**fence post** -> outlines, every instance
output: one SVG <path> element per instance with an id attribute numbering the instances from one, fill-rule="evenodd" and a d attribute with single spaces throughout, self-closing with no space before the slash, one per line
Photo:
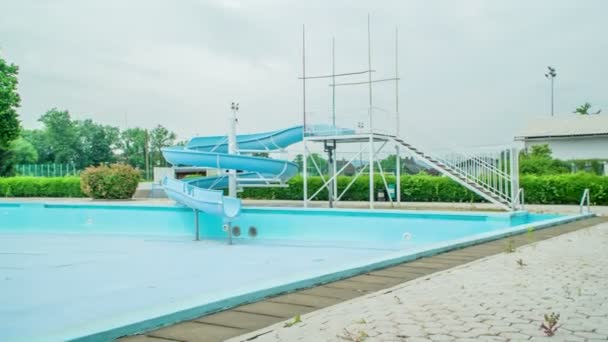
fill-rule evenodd
<path id="1" fill-rule="evenodd" d="M 519 185 L 519 152 L 517 147 L 511 147 L 510 152 L 510 166 L 511 188 L 510 190 L 511 194 L 511 209 L 515 210 L 517 205 L 518 199 L 517 197 L 520 186 Z"/>

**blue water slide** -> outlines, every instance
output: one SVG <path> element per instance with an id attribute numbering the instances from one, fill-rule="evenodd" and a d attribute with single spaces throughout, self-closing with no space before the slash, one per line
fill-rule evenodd
<path id="1" fill-rule="evenodd" d="M 194 137 L 184 146 L 162 148 L 163 155 L 168 162 L 175 166 L 192 166 L 222 169 L 232 169 L 243 171 L 238 173 L 237 179 L 239 184 L 269 184 L 284 183 L 298 173 L 298 166 L 294 163 L 288 161 L 237 154 L 228 154 L 228 140 L 226 136 Z M 166 178 L 162 182 L 168 196 L 175 201 L 210 214 L 222 216 L 228 222 L 240 213 L 240 200 L 223 195 L 218 189 L 225 189 L 228 185 L 228 177 L 221 175 L 219 176 L 194 178 L 183 181 Z M 303 133 L 302 126 L 298 126 L 276 131 L 254 134 L 237 135 L 237 143 L 239 151 L 272 151 L 279 150 L 302 140 Z"/>
<path id="2" fill-rule="evenodd" d="M 254 185 L 270 185 L 283 184 L 298 173 L 298 165 L 289 161 L 239 154 L 228 154 L 228 136 L 210 136 L 206 137 L 194 137 L 184 146 L 162 148 L 163 155 L 168 162 L 175 166 L 194 166 L 227 170 L 231 169 L 238 170 L 237 181 L 241 186 Z M 222 191 L 217 191 L 228 187 L 228 175 L 219 176 L 194 178 L 182 181 L 164 178 L 163 185 L 168 196 L 178 202 L 207 213 L 222 216 L 228 222 L 239 214 L 241 203 L 239 199 L 223 196 Z M 286 129 L 262 133 L 238 135 L 236 138 L 239 152 L 248 153 L 280 150 L 303 140 L 303 126 L 295 126 Z M 307 135 L 336 135 L 353 134 L 354 130 L 338 128 L 326 125 L 307 126 Z"/>

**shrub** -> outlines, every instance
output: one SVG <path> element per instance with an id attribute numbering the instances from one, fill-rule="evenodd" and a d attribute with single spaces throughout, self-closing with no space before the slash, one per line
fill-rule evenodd
<path id="1" fill-rule="evenodd" d="M 7 178 L 0 178 L 0 196 L 7 197 L 84 197 L 80 187 L 80 177 L 9 177 Z"/>
<path id="2" fill-rule="evenodd" d="M 90 167 L 84 170 L 81 174 L 81 186 L 82 190 L 86 195 L 95 199 L 130 199 L 136 191 L 140 177 L 140 172 L 128 165 L 120 164 L 113 164 L 109 166 L 105 165 L 94 167 Z"/>

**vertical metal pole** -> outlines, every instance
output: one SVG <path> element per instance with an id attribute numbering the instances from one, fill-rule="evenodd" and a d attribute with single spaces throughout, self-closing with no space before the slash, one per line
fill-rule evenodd
<path id="1" fill-rule="evenodd" d="M 369 165 L 369 203 L 370 209 L 374 209 L 374 151 L 374 143 L 373 136 L 370 132 L 369 137 L 369 161 L 368 159 Z"/>
<path id="2" fill-rule="evenodd" d="M 373 108 L 372 110 L 373 105 L 372 98 L 372 76 L 371 72 L 372 68 L 371 55 L 371 40 L 370 15 L 368 12 L 368 28 L 367 26 L 368 32 L 368 79 L 369 101 L 369 123 L 370 133 L 373 132 L 373 123 L 372 116 Z"/>
<path id="3" fill-rule="evenodd" d="M 336 148 L 334 149 L 333 162 L 333 170 L 332 176 L 337 174 L 337 159 L 336 161 L 337 155 L 337 144 L 335 140 L 334 141 L 334 145 Z M 340 176 L 336 176 L 333 181 L 333 188 L 334 202 L 337 198 L 338 194 L 338 177 Z"/>
<path id="4" fill-rule="evenodd" d="M 236 129 L 236 113 L 238 109 L 238 102 L 236 105 L 233 101 L 231 109 L 231 114 L 229 118 L 228 144 L 228 154 L 237 154 Z M 229 196 L 233 197 L 237 197 L 237 190 L 236 169 L 229 169 Z"/>
<path id="5" fill-rule="evenodd" d="M 398 44 L 398 29 L 396 26 L 395 31 L 395 97 L 396 119 L 396 136 L 399 137 L 400 135 L 400 124 L 399 101 L 399 87 L 398 56 L 399 47 Z M 395 145 L 396 155 L 396 174 L 395 187 L 397 207 L 400 207 L 401 201 L 401 186 L 400 153 L 400 149 L 398 144 Z"/>
<path id="6" fill-rule="evenodd" d="M 228 236 L 227 243 L 228 245 L 232 245 L 232 235 L 231 222 L 227 222 L 229 223 L 226 223 L 227 229 L 227 238 Z"/>
<path id="7" fill-rule="evenodd" d="M 302 30 L 303 28 L 302 35 L 302 75 L 303 89 L 302 87 L 303 95 L 302 99 L 303 103 L 303 134 L 305 135 L 307 123 L 306 120 L 306 75 L 305 52 L 305 26 L 303 23 Z"/>
<path id="8" fill-rule="evenodd" d="M 302 87 L 303 94 L 302 98 L 303 108 L 303 142 L 304 146 L 303 161 L 303 205 L 305 208 L 308 206 L 307 175 L 307 161 L 308 153 L 307 155 L 306 132 L 307 128 L 306 121 L 306 74 L 305 51 L 305 26 L 303 23 L 302 28 L 302 81 L 303 89 Z"/>
<path id="9" fill-rule="evenodd" d="M 517 195 L 519 188 L 519 152 L 517 147 L 512 147 L 509 152 L 510 162 L 511 191 L 511 209 L 514 210 L 516 209 L 517 201 Z"/>
<path id="10" fill-rule="evenodd" d="M 333 151 L 332 147 L 327 149 L 328 155 L 328 160 L 329 166 L 328 164 L 329 179 L 333 178 L 334 174 L 334 165 L 333 167 L 334 161 Z M 332 179 L 332 183 L 327 185 L 328 193 L 329 207 L 333 209 L 334 203 L 333 204 L 334 195 L 334 183 Z"/>
<path id="11" fill-rule="evenodd" d="M 554 78 L 552 75 L 551 80 L 551 115 L 553 118 L 554 114 Z"/>
<path id="12" fill-rule="evenodd" d="M 308 184 L 307 179 L 308 175 L 307 168 L 307 164 L 308 154 L 307 143 L 306 138 L 303 142 L 304 146 L 303 159 L 303 206 L 306 208 L 308 205 Z"/>
<path id="13" fill-rule="evenodd" d="M 195 227 L 195 241 L 199 241 L 200 237 L 199 222 L 199 211 L 198 209 L 194 209 Z"/>
<path id="14" fill-rule="evenodd" d="M 332 37 L 332 124 L 333 128 L 331 129 L 335 130 L 336 124 L 336 114 L 335 93 L 335 42 L 335 37 Z"/>

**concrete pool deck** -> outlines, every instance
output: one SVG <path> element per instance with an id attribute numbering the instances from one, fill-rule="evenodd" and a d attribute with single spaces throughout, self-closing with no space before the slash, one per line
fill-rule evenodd
<path id="1" fill-rule="evenodd" d="M 431 341 L 435 340 L 492 341 L 540 340 L 544 338 L 539 328 L 544 313 L 561 313 L 561 326 L 553 340 L 591 341 L 608 339 L 608 264 L 599 260 L 608 260 L 608 219 L 597 217 L 550 228 L 448 252 L 316 287 L 278 296 L 209 315 L 137 336 L 127 337 L 122 341 L 223 341 L 232 337 L 234 341 L 345 341 Z M 281 322 L 302 314 L 302 322 L 287 328 Z M 512 248 L 518 248 L 514 253 L 504 253 Z M 519 258 L 524 265 L 518 267 Z"/>

